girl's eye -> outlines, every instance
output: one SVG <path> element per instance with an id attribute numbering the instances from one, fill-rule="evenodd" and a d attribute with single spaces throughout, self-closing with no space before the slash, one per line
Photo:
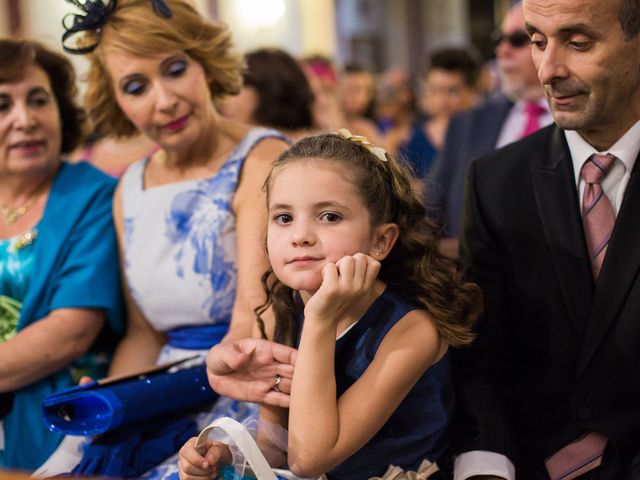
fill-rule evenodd
<path id="1" fill-rule="evenodd" d="M 125 83 L 122 87 L 122 91 L 127 94 L 132 95 L 139 95 L 143 93 L 145 89 L 145 85 L 143 81 L 135 79 L 134 80 L 130 80 Z"/>
<path id="2" fill-rule="evenodd" d="M 338 222 L 341 218 L 339 215 L 333 212 L 325 212 L 327 213 L 323 213 L 320 217 L 320 219 L 327 222 L 332 223 Z"/>
<path id="3" fill-rule="evenodd" d="M 187 61 L 183 60 L 178 60 L 173 62 L 168 66 L 167 71 L 167 75 L 173 77 L 178 77 L 182 75 L 186 71 L 187 67 Z"/>
<path id="4" fill-rule="evenodd" d="M 282 213 L 275 216 L 274 219 L 277 224 L 286 224 L 290 223 L 293 219 L 291 215 L 286 213 Z"/>

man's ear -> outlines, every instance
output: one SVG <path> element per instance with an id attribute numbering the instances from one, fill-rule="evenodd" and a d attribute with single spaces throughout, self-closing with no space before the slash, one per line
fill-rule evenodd
<path id="1" fill-rule="evenodd" d="M 379 261 L 380 261 L 387 257 L 395 244 L 399 235 L 399 228 L 397 224 L 393 223 L 386 223 L 376 227 L 374 231 L 374 239 L 371 251 L 370 253 L 372 257 Z"/>

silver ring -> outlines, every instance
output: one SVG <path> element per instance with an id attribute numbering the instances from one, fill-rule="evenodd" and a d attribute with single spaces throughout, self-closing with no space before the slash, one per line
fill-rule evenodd
<path id="1" fill-rule="evenodd" d="M 273 387 L 272 388 L 274 391 L 279 392 L 280 392 L 279 384 L 281 383 L 282 378 L 280 375 L 276 375 Z"/>

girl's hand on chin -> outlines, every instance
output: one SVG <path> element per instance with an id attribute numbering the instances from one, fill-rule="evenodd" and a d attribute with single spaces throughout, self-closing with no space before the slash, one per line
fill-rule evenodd
<path id="1" fill-rule="evenodd" d="M 363 253 L 357 253 L 352 256 L 344 256 L 335 263 L 327 263 L 324 267 L 322 273 L 323 280 L 321 286 L 305 305 L 305 319 L 314 318 L 337 324 L 361 298 L 371 291 L 380 269 L 380 262 Z"/>

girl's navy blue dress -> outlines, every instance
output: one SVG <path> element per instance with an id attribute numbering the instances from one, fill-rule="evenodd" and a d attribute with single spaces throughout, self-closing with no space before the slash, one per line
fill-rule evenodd
<path id="1" fill-rule="evenodd" d="M 328 479 L 363 479 L 383 475 L 390 464 L 399 466 L 406 470 L 417 470 L 423 460 L 437 461 L 446 449 L 448 438 L 448 428 L 454 408 L 454 399 L 449 352 L 444 357 L 426 371 L 389 419 L 372 439 L 356 453 L 327 473 Z M 417 304 L 407 299 L 388 286 L 385 291 L 371 306 L 362 318 L 349 330 L 337 340 L 335 358 L 335 369 L 338 397 L 357 381 L 372 361 L 383 339 L 393 326 L 410 311 L 422 308 Z"/>

